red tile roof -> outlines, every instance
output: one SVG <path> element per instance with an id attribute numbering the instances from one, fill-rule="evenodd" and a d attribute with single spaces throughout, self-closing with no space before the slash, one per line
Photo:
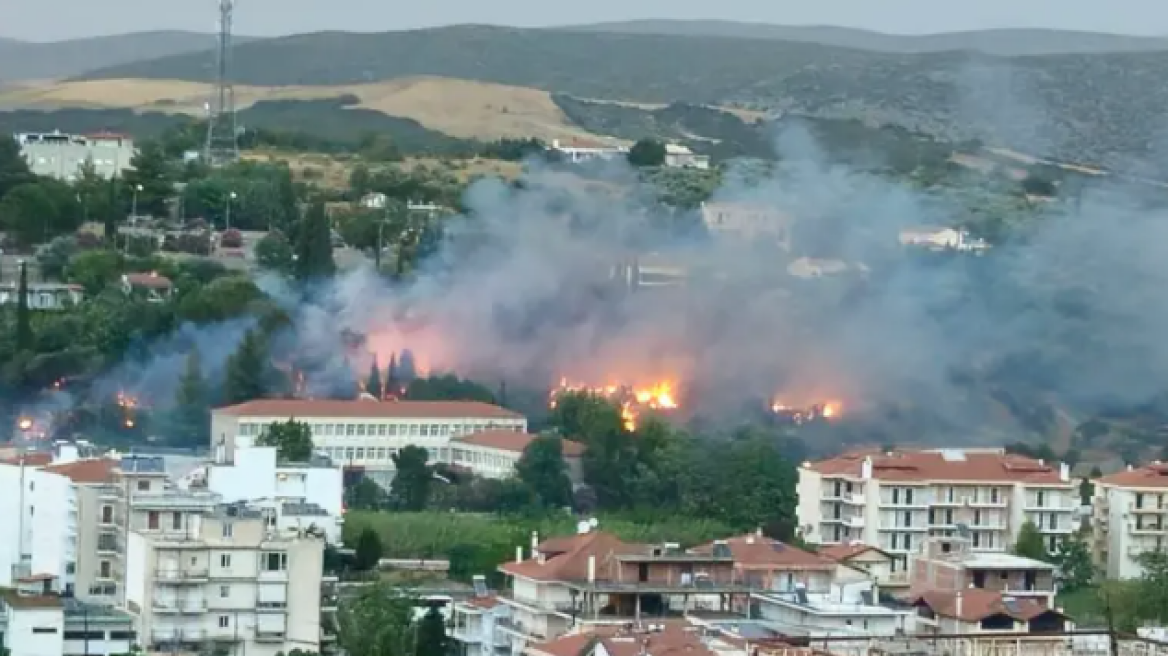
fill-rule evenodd
<path id="1" fill-rule="evenodd" d="M 160 275 L 156 273 L 132 273 L 125 276 L 126 280 L 133 286 L 145 287 L 156 289 L 170 289 L 173 285 L 169 278 Z"/>
<path id="2" fill-rule="evenodd" d="M 487 430 L 452 439 L 452 442 L 459 442 L 470 445 L 522 453 L 538 436 L 526 433 L 504 430 Z M 586 447 L 581 443 L 569 440 L 562 440 L 562 449 L 564 457 L 582 457 Z"/>
<path id="3" fill-rule="evenodd" d="M 502 407 L 482 402 L 468 401 L 398 401 L 350 400 L 260 399 L 216 409 L 216 414 L 244 417 L 279 418 L 304 417 L 380 418 L 423 418 L 447 419 L 460 418 L 483 419 L 522 419 L 522 415 Z"/>
<path id="4" fill-rule="evenodd" d="M 865 544 L 859 543 L 857 544 L 847 544 L 831 545 L 820 548 L 817 552 L 821 555 L 840 562 L 844 562 L 862 554 L 872 551 L 882 554 L 891 558 L 890 554 L 876 547 Z"/>
<path id="5" fill-rule="evenodd" d="M 975 588 L 958 591 L 927 591 L 915 596 L 911 602 L 915 605 L 926 605 L 937 615 L 973 622 L 982 620 L 995 615 L 1005 615 L 1020 621 L 1029 621 L 1044 613 L 1053 611 L 1038 599 L 1026 597 L 1013 597 L 1008 602 L 1001 592 Z M 960 604 L 957 603 L 960 594 Z"/>
<path id="6" fill-rule="evenodd" d="M 104 458 L 91 458 L 65 463 L 49 465 L 44 470 L 68 477 L 75 483 L 104 483 L 112 480 L 112 473 L 118 464 L 115 460 Z"/>
<path id="7" fill-rule="evenodd" d="M 810 464 L 810 469 L 826 476 L 861 478 L 863 462 L 870 457 L 872 463 L 872 477 L 879 480 L 924 482 L 933 481 L 1022 482 L 1033 484 L 1071 485 L 1070 481 L 1062 481 L 1059 463 L 1047 463 L 1023 456 L 989 451 L 965 451 L 962 457 L 948 457 L 941 451 L 897 451 L 886 453 L 875 450 L 853 452 Z"/>
<path id="8" fill-rule="evenodd" d="M 753 533 L 725 539 L 736 566 L 744 569 L 831 570 L 837 567 L 838 563 L 829 557 L 809 552 L 794 546 Z M 710 555 L 714 549 L 714 542 L 688 550 L 693 554 Z"/>
<path id="9" fill-rule="evenodd" d="M 10 456 L 3 459 L 2 463 L 14 465 L 20 465 L 22 457 L 25 465 L 31 467 L 43 467 L 49 465 L 52 461 L 52 454 L 45 452 L 31 452 L 23 454 Z"/>
<path id="10" fill-rule="evenodd" d="M 1099 478 L 1094 482 L 1102 484 L 1122 487 L 1145 488 L 1168 488 L 1168 465 L 1158 462 L 1144 467 L 1121 471 Z"/>
<path id="11" fill-rule="evenodd" d="M 625 543 L 613 535 L 598 531 L 545 541 L 539 548 L 543 561 L 533 558 L 520 562 L 503 563 L 499 568 L 504 573 L 542 581 L 587 581 L 589 557 L 595 557 L 595 580 L 612 580 L 611 572 L 618 564 L 615 557 L 622 555 L 632 555 L 645 552 L 644 546 Z"/>
<path id="12" fill-rule="evenodd" d="M 714 652 L 705 645 L 700 632 L 687 629 L 687 622 L 662 622 L 663 629 L 659 631 L 632 631 L 614 627 L 598 627 L 590 632 L 567 635 L 552 641 L 531 645 L 528 649 L 533 653 L 551 656 L 591 656 L 595 651 L 597 645 L 603 645 L 605 652 L 610 656 L 714 656 Z"/>
<path id="13" fill-rule="evenodd" d="M 32 595 L 22 594 L 12 590 L 0 591 L 0 596 L 6 604 L 14 609 L 39 609 L 58 608 L 62 606 L 62 602 L 60 597 L 51 595 Z"/>
<path id="14" fill-rule="evenodd" d="M 472 597 L 463 601 L 466 605 L 486 610 L 493 608 L 501 603 L 493 593 L 489 595 L 480 597 Z"/>

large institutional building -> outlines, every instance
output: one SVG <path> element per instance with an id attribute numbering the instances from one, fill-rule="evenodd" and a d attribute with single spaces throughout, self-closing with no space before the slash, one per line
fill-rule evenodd
<path id="1" fill-rule="evenodd" d="M 106 133 L 86 135 L 75 135 L 54 132 L 50 133 L 22 133 L 14 136 L 31 171 L 36 174 L 68 181 L 76 180 L 85 164 L 91 164 L 96 174 L 104 178 L 120 175 L 129 168 L 136 151 L 133 140 L 125 135 Z"/>

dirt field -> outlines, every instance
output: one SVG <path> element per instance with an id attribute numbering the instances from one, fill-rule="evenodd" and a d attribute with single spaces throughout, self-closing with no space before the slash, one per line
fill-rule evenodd
<path id="1" fill-rule="evenodd" d="M 508 137 L 537 137 L 545 140 L 595 137 L 570 123 L 546 92 L 534 89 L 447 78 L 419 77 L 361 85 L 333 86 L 259 87 L 242 86 L 236 88 L 237 107 L 243 109 L 261 100 L 324 99 L 351 93 L 361 99 L 360 107 L 380 111 L 388 115 L 411 118 L 425 126 L 453 136 L 492 139 Z M 166 80 L 123 79 L 39 84 L 0 90 L 0 110 L 75 108 L 128 108 L 137 110 L 202 115 L 210 92 L 209 85 L 193 82 Z"/>
<path id="2" fill-rule="evenodd" d="M 287 162 L 297 180 L 314 182 L 328 187 L 340 189 L 347 188 L 350 174 L 359 161 L 355 158 L 334 157 L 322 154 L 296 154 L 273 151 L 251 151 L 243 154 L 244 158 L 261 161 L 276 161 Z M 518 177 L 522 170 L 521 163 L 487 159 L 461 160 L 449 162 L 425 158 L 412 158 L 401 163 L 402 167 L 408 169 L 418 166 L 438 167 L 446 169 L 463 181 L 475 176 L 496 176 L 510 180 Z"/>

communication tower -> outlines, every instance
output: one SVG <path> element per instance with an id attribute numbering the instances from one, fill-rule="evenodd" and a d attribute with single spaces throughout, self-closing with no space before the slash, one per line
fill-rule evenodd
<path id="1" fill-rule="evenodd" d="M 215 87 L 212 99 L 208 104 L 208 119 L 204 159 L 210 166 L 218 166 L 237 161 L 239 157 L 238 136 L 235 112 L 234 91 L 231 79 L 232 27 L 234 0 L 219 0 L 219 17 L 218 46 L 216 50 L 216 74 Z"/>

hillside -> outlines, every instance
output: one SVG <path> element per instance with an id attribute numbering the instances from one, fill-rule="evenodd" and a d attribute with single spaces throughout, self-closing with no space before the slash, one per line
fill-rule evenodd
<path id="1" fill-rule="evenodd" d="M 653 103 L 683 102 L 739 106 L 827 118 L 859 119 L 880 124 L 896 124 L 950 141 L 977 138 L 1025 152 L 1112 166 L 1149 154 L 1148 135 L 1160 131 L 1162 108 L 1168 104 L 1168 86 L 1160 84 L 1161 71 L 1168 67 L 1168 52 L 1000 58 L 959 52 L 919 54 L 878 53 L 779 40 L 620 34 L 473 26 L 372 34 L 317 33 L 247 43 L 236 49 L 236 79 L 248 85 L 344 85 L 417 76 L 453 77 L 569 94 L 577 97 Z M 129 64 L 88 73 L 84 79 L 154 78 L 205 81 L 207 58 L 188 54 Z"/>
<path id="2" fill-rule="evenodd" d="M 208 34 L 174 31 L 158 31 L 51 42 L 27 42 L 0 38 L 0 80 L 15 81 L 55 79 L 75 76 L 91 70 L 173 55 L 211 51 L 215 45 L 215 36 Z M 244 43 L 253 40 L 249 37 L 236 37 L 237 42 Z"/>
<path id="3" fill-rule="evenodd" d="M 918 35 L 898 35 L 859 29 L 831 26 L 792 26 L 712 20 L 655 20 L 651 19 L 569 26 L 560 29 L 576 31 L 684 36 L 705 36 L 793 41 L 889 53 L 921 53 L 966 50 L 1001 56 L 1061 54 L 1088 54 L 1168 50 L 1168 38 L 1045 29 L 998 29 Z"/>
<path id="4" fill-rule="evenodd" d="M 509 138 L 567 139 L 590 136 L 586 131 L 573 125 L 545 91 L 465 80 L 434 78 L 408 78 L 360 85 L 273 87 L 241 86 L 236 88 L 237 109 L 243 110 L 264 101 L 317 100 L 352 95 L 361 100 L 353 107 L 416 121 L 427 128 L 457 137 L 490 140 Z M 212 89 L 205 83 L 174 80 L 121 79 L 55 83 L 0 90 L 0 111 L 78 109 L 131 109 L 136 111 L 203 116 L 205 103 Z"/>

